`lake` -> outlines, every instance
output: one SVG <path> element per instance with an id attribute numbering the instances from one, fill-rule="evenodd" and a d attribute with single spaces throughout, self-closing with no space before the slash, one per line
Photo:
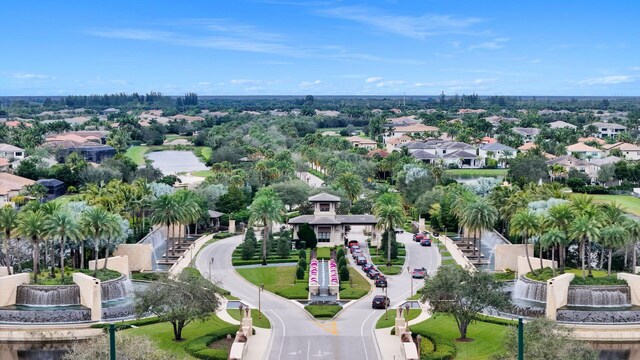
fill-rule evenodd
<path id="1" fill-rule="evenodd" d="M 190 172 L 210 169 L 203 163 L 190 151 L 174 151 L 157 151 L 146 154 L 146 157 L 153 162 L 153 166 L 159 169 L 165 175 L 175 174 L 185 172 Z"/>

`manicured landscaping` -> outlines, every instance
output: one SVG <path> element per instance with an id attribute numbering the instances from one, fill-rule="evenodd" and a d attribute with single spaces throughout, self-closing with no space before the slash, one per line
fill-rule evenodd
<path id="1" fill-rule="evenodd" d="M 446 172 L 448 174 L 455 177 L 489 177 L 506 176 L 508 172 L 508 169 L 447 169 Z"/>
<path id="2" fill-rule="evenodd" d="M 348 300 L 353 299 L 358 299 L 368 294 L 370 290 L 371 286 L 369 282 L 355 269 L 349 266 L 348 267 L 350 278 L 349 282 L 341 282 L 340 289 L 340 299 Z"/>
<path id="3" fill-rule="evenodd" d="M 296 280 L 295 276 L 296 266 L 280 266 L 277 267 L 241 268 L 237 269 L 238 273 L 250 282 L 257 286 L 264 285 L 265 290 L 269 291 L 289 299 L 308 299 L 308 273 L 305 272 L 305 278 L 302 280 Z"/>
<path id="4" fill-rule="evenodd" d="M 211 170 L 202 170 L 200 171 L 196 171 L 191 173 L 191 175 L 201 177 L 207 178 L 207 177 L 215 175 L 213 174 L 215 173 Z"/>
<path id="5" fill-rule="evenodd" d="M 498 281 L 510 281 L 515 280 L 515 272 L 511 271 L 506 271 L 504 272 L 494 272 L 493 275 L 494 279 Z"/>
<path id="6" fill-rule="evenodd" d="M 380 317 L 376 324 L 376 329 L 379 329 L 391 327 L 395 325 L 395 318 L 397 311 L 396 309 L 392 309 L 387 311 L 387 320 L 384 314 Z M 408 317 L 406 318 L 407 322 L 416 318 L 421 314 L 422 310 L 420 309 L 410 309 Z"/>
<path id="7" fill-rule="evenodd" d="M 70 285 L 75 284 L 73 281 L 73 274 L 74 272 L 86 274 L 93 277 L 95 271 L 87 269 L 76 269 L 66 268 L 64 281 L 62 281 L 61 275 L 59 269 L 55 268 L 54 277 L 50 277 L 50 273 L 49 269 L 42 268 L 37 280 L 32 284 L 43 285 Z M 96 278 L 101 281 L 115 280 L 123 275 L 119 272 L 107 269 L 99 269 L 97 272 Z"/>
<path id="8" fill-rule="evenodd" d="M 254 252 L 252 259 L 244 260 L 242 258 L 242 244 L 239 245 L 234 251 L 232 255 L 232 265 L 237 266 L 249 265 L 262 264 L 262 243 L 257 241 Z M 299 250 L 291 250 L 289 258 L 283 258 L 276 255 L 273 251 L 269 251 L 267 257 L 267 263 L 297 263 L 299 259 L 298 254 Z M 310 255 L 308 250 L 307 253 L 307 263 Z"/>
<path id="9" fill-rule="evenodd" d="M 185 327 L 182 334 L 184 340 L 179 342 L 173 341 L 173 332 L 172 325 L 167 322 L 159 323 L 131 329 L 125 331 L 130 334 L 134 335 L 145 336 L 151 339 L 159 349 L 164 350 L 174 355 L 180 359 L 227 359 L 228 355 L 228 350 L 220 349 L 210 349 L 208 345 L 217 340 L 225 337 L 229 334 L 234 337 L 239 327 L 225 322 L 220 319 L 217 316 L 213 315 L 204 322 L 193 322 Z"/>
<path id="10" fill-rule="evenodd" d="M 593 277 L 582 278 L 582 269 L 565 269 L 565 273 L 572 273 L 576 275 L 570 284 L 575 285 L 627 285 L 626 281 L 617 279 L 616 274 L 615 273 L 608 277 L 607 271 L 603 270 L 592 270 Z M 532 280 L 545 282 L 554 277 L 552 269 L 547 267 L 537 272 L 537 276 L 530 272 L 525 275 L 528 278 Z M 561 275 L 558 269 L 556 269 L 555 276 Z"/>
<path id="11" fill-rule="evenodd" d="M 428 338 L 433 342 L 437 353 L 448 352 L 448 347 L 454 346 L 455 359 L 476 360 L 482 360 L 489 359 L 503 351 L 503 340 L 508 330 L 507 326 L 481 321 L 476 321 L 469 326 L 467 336 L 473 341 L 463 342 L 455 341 L 460 335 L 454 318 L 447 314 L 437 314 L 437 315 L 421 323 L 410 326 L 412 332 Z M 429 356 L 429 354 L 422 354 L 422 359 L 450 359 L 453 357 L 443 357 Z"/>
<path id="12" fill-rule="evenodd" d="M 265 315 L 258 311 L 258 309 L 253 309 L 252 307 L 251 312 L 251 316 L 253 321 L 253 325 L 260 328 L 264 328 L 268 329 L 271 328 L 269 320 L 267 319 Z M 238 309 L 227 309 L 228 314 L 234 319 L 240 321 L 241 317 L 240 310 Z M 260 313 L 260 318 L 259 316 Z"/>
<path id="13" fill-rule="evenodd" d="M 342 308 L 341 306 L 337 305 L 308 305 L 304 307 L 314 318 L 321 319 L 329 319 L 334 317 Z"/>
<path id="14" fill-rule="evenodd" d="M 400 274 L 403 270 L 403 266 L 395 265 L 388 267 L 385 265 L 381 265 L 376 267 L 382 274 L 390 276 Z"/>
<path id="15" fill-rule="evenodd" d="M 640 199 L 633 196 L 627 195 L 613 195 L 595 194 L 593 195 L 589 195 L 593 197 L 595 202 L 600 203 L 609 203 L 614 201 L 623 207 L 625 211 L 637 216 L 640 216 Z"/>
<path id="16" fill-rule="evenodd" d="M 316 257 L 318 260 L 325 259 L 327 260 L 330 259 L 331 248 L 327 247 L 320 247 L 316 249 Z"/>
<path id="17" fill-rule="evenodd" d="M 129 157 L 130 158 L 138 165 L 144 165 L 145 163 L 145 154 L 148 152 L 150 148 L 146 146 L 132 146 L 127 149 L 125 156 Z"/>

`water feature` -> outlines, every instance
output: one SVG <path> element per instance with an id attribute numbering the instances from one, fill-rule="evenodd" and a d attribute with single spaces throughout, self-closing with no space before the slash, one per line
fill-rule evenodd
<path id="1" fill-rule="evenodd" d="M 80 304 L 80 289 L 78 285 L 54 286 L 22 285 L 17 287 L 16 305 L 41 306 L 58 306 L 75 305 Z"/>
<path id="2" fill-rule="evenodd" d="M 208 170 L 208 167 L 203 163 L 190 151 L 158 151 L 149 153 L 145 156 L 153 162 L 153 166 L 157 168 L 165 175 L 175 174 L 183 172 L 188 172 Z"/>
<path id="3" fill-rule="evenodd" d="M 573 306 L 624 307 L 631 306 L 630 301 L 630 290 L 628 286 L 570 286 L 568 294 L 568 305 Z"/>
<path id="4" fill-rule="evenodd" d="M 132 294 L 133 290 L 133 286 L 131 280 L 127 277 L 123 276 L 123 277 L 113 280 L 101 282 L 102 302 L 107 301 L 120 299 L 125 298 L 130 298 Z"/>
<path id="5" fill-rule="evenodd" d="M 523 277 L 520 277 L 515 283 L 512 294 L 512 298 L 526 300 L 535 302 L 542 303 L 546 302 L 547 291 L 546 290 L 546 283 L 539 282 L 530 280 Z"/>

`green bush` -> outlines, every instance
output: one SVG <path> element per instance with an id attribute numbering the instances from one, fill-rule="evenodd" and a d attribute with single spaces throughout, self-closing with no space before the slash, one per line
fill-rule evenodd
<path id="1" fill-rule="evenodd" d="M 421 340 L 420 345 L 420 354 L 430 354 L 434 352 L 435 351 L 435 347 L 433 343 L 427 337 L 423 337 Z"/>
<path id="2" fill-rule="evenodd" d="M 286 289 L 280 290 L 276 290 L 275 293 L 276 294 L 285 298 L 290 299 L 302 299 L 307 300 L 309 295 L 308 294 L 308 287 L 302 288 L 303 287 L 293 286 L 291 287 Z"/>
<path id="3" fill-rule="evenodd" d="M 221 329 L 213 333 L 198 337 L 190 341 L 185 347 L 185 351 L 195 358 L 209 360 L 225 360 L 229 358 L 228 350 L 214 349 L 209 348 L 210 344 L 216 341 L 224 338 L 229 334 L 235 336 L 235 329 L 229 326 L 228 332 L 222 331 L 226 329 Z"/>
<path id="4" fill-rule="evenodd" d="M 299 281 L 300 280 L 304 279 L 305 273 L 305 269 L 304 269 L 300 266 L 298 266 L 296 272 L 296 277 Z"/>
<path id="5" fill-rule="evenodd" d="M 345 257 L 345 253 L 344 248 L 341 247 L 337 250 L 336 255 L 336 259 L 338 260 Z"/>
<path id="6" fill-rule="evenodd" d="M 337 264 L 339 269 L 340 268 L 347 266 L 346 265 L 346 259 L 343 257 L 339 259 Z"/>
<path id="7" fill-rule="evenodd" d="M 215 239 L 222 239 L 230 237 L 234 235 L 234 234 L 227 232 L 220 232 L 213 235 L 214 240 Z"/>
<path id="8" fill-rule="evenodd" d="M 133 273 L 130 277 L 134 280 L 153 281 L 157 281 L 160 277 L 160 274 L 153 272 L 147 272 L 143 273 Z"/>
<path id="9" fill-rule="evenodd" d="M 347 267 L 345 266 L 343 266 L 339 268 L 339 273 L 340 281 L 349 281 L 349 279 L 350 275 Z"/>
<path id="10" fill-rule="evenodd" d="M 298 254 L 300 259 L 306 259 L 306 252 L 303 248 L 302 250 L 300 250 Z"/>
<path id="11" fill-rule="evenodd" d="M 304 258 L 300 258 L 298 262 L 299 267 L 300 267 L 304 270 L 302 271 L 306 271 L 307 267 L 306 259 Z"/>
<path id="12" fill-rule="evenodd" d="M 310 314 L 316 318 L 323 319 L 333 318 L 342 308 L 341 306 L 337 305 L 308 305 L 304 307 Z"/>
<path id="13" fill-rule="evenodd" d="M 419 335 L 423 336 L 423 343 L 426 338 L 432 343 L 434 348 L 433 352 L 424 354 L 422 352 L 420 355 L 420 360 L 451 360 L 456 356 L 457 352 L 455 345 L 452 341 L 437 334 L 431 333 L 425 333 Z"/>
<path id="14" fill-rule="evenodd" d="M 232 261 L 232 265 L 235 266 L 254 265 L 263 263 L 261 259 L 243 260 L 235 258 L 233 258 Z M 267 261 L 269 264 L 282 263 L 296 263 L 296 259 L 295 258 L 283 259 L 278 259 L 268 258 Z"/>

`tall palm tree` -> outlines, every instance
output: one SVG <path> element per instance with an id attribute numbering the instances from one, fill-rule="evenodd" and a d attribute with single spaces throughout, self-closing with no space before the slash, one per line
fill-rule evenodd
<path id="1" fill-rule="evenodd" d="M 401 199 L 398 194 L 392 193 L 386 193 L 379 196 L 373 208 L 373 213 L 378 219 L 377 228 L 386 230 L 388 236 L 387 241 L 387 265 L 391 266 L 391 245 L 395 238 L 395 228 L 399 225 L 403 224 L 405 219 L 405 214 Z"/>
<path id="2" fill-rule="evenodd" d="M 45 267 L 50 265 L 50 276 L 52 279 L 55 275 L 55 252 L 53 248 L 53 242 L 49 243 L 50 237 L 45 231 L 42 235 L 45 243 Z M 39 206 L 39 210 L 41 211 L 45 219 L 50 217 L 62 207 L 61 203 L 57 202 L 50 201 L 43 204 Z M 47 259 L 49 253 L 51 254 L 50 259 L 51 260 Z"/>
<path id="3" fill-rule="evenodd" d="M 627 230 L 623 226 L 619 225 L 610 225 L 603 228 L 601 232 L 601 242 L 604 248 L 608 248 L 608 275 L 611 275 L 612 253 L 614 248 L 623 246 L 629 234 Z"/>
<path id="4" fill-rule="evenodd" d="M 539 219 L 536 213 L 528 209 L 524 209 L 517 212 L 510 220 L 510 234 L 513 236 L 519 236 L 522 238 L 525 245 L 525 253 L 530 270 L 534 275 L 538 274 L 533 270 L 531 263 L 528 250 L 528 245 L 530 237 L 538 233 L 539 229 Z"/>
<path id="5" fill-rule="evenodd" d="M 120 238 L 125 235 L 121 226 L 122 216 L 115 214 L 108 214 L 107 220 L 104 225 L 104 232 L 106 241 L 105 244 L 105 250 L 104 259 L 103 270 L 107 268 L 107 266 L 109 255 L 110 244 L 112 239 L 116 239 Z"/>
<path id="6" fill-rule="evenodd" d="M 476 246 L 479 252 L 478 257 L 479 261 L 481 257 L 481 245 L 482 231 L 492 229 L 498 219 L 498 211 L 494 206 L 490 204 L 489 200 L 485 198 L 477 198 L 476 200 L 470 203 L 463 213 L 464 222 L 467 227 L 474 232 L 474 244 L 473 253 L 476 254 Z M 480 235 L 477 244 L 476 244 L 477 234 L 479 231 Z"/>
<path id="7" fill-rule="evenodd" d="M 571 224 L 569 228 L 569 234 L 571 238 L 579 241 L 580 245 L 580 253 L 582 273 L 583 278 L 586 278 L 585 259 L 585 246 L 590 246 L 590 243 L 599 237 L 601 225 L 599 221 L 588 214 L 584 214 L 577 217 Z M 591 267 L 589 266 L 589 275 L 591 275 Z M 590 253 L 589 253 L 589 264 L 591 264 Z"/>
<path id="8" fill-rule="evenodd" d="M 32 244 L 32 256 L 33 262 L 34 282 L 37 282 L 39 271 L 39 261 L 40 251 L 39 247 L 40 239 L 45 230 L 44 215 L 41 211 L 28 210 L 21 213 L 17 220 L 16 231 L 22 236 L 29 239 Z"/>
<path id="9" fill-rule="evenodd" d="M 344 189 L 349 199 L 351 206 L 355 202 L 360 195 L 362 191 L 362 178 L 358 175 L 354 173 L 350 172 L 346 172 L 337 177 L 336 181 L 339 186 Z"/>
<path id="10" fill-rule="evenodd" d="M 267 244 L 273 223 L 282 221 L 284 214 L 284 205 L 275 192 L 271 189 L 262 189 L 254 199 L 250 207 L 249 225 L 252 226 L 259 224 L 265 227 L 262 242 L 262 264 L 267 265 Z"/>
<path id="11" fill-rule="evenodd" d="M 17 225 L 17 211 L 13 207 L 9 206 L 4 206 L 0 211 L 0 230 L 4 232 L 3 245 L 3 249 L 2 249 L 5 259 L 5 264 L 7 268 L 8 274 L 11 274 L 11 266 L 12 268 L 10 253 L 10 242 L 12 235 L 12 233 L 15 229 Z"/>
<path id="12" fill-rule="evenodd" d="M 555 228 L 561 231 L 565 234 L 565 240 L 562 242 L 557 244 L 559 249 L 559 260 L 560 272 L 564 273 L 566 257 L 566 249 L 568 237 L 568 232 L 569 226 L 574 217 L 571 207 L 566 203 L 561 203 L 550 208 L 547 213 L 544 219 L 545 224 L 545 228 L 550 229 Z"/>
<path id="13" fill-rule="evenodd" d="M 632 265 L 632 272 L 635 273 L 637 264 L 637 252 L 638 242 L 640 238 L 640 221 L 634 219 L 628 218 L 625 227 L 629 233 L 629 237 L 632 245 L 632 258 L 633 256 Z"/>
<path id="14" fill-rule="evenodd" d="M 49 217 L 45 222 L 46 231 L 52 239 L 60 241 L 60 263 L 61 281 L 64 282 L 64 260 L 65 242 L 68 240 L 73 241 L 81 238 L 82 234 L 80 226 L 75 216 L 65 209 L 60 209 Z"/>
<path id="15" fill-rule="evenodd" d="M 541 249 L 546 247 L 546 249 L 563 246 L 566 242 L 567 237 L 565 232 L 559 228 L 553 227 L 547 230 L 540 236 L 539 241 L 541 245 Z M 555 277 L 555 268 L 554 264 L 555 258 L 555 251 L 552 251 L 552 261 L 551 265 L 552 267 L 552 271 Z"/>
<path id="16" fill-rule="evenodd" d="M 80 222 L 84 235 L 92 239 L 94 246 L 94 258 L 95 262 L 94 267 L 94 277 L 96 277 L 97 273 L 99 254 L 99 247 L 100 241 L 105 235 L 107 231 L 107 227 L 110 214 L 101 206 L 95 206 L 84 212 L 80 220 Z M 84 251 L 82 251 L 83 255 Z"/>
<path id="17" fill-rule="evenodd" d="M 201 208 L 198 202 L 198 198 L 194 192 L 187 190 L 180 190 L 173 195 L 176 201 L 176 206 L 181 209 L 181 213 L 179 221 L 181 229 L 182 230 L 186 225 L 187 231 L 190 224 L 197 222 L 200 218 L 201 214 Z M 182 231 L 179 231 L 178 236 L 178 243 L 181 244 L 181 237 Z"/>
<path id="18" fill-rule="evenodd" d="M 152 205 L 152 219 L 154 224 L 165 225 L 167 228 L 167 238 L 166 243 L 165 258 L 168 259 L 170 244 L 172 242 L 171 237 L 170 228 L 174 225 L 179 222 L 182 216 L 182 209 L 177 206 L 176 198 L 171 195 L 164 195 L 155 200 L 155 201 Z M 175 241 L 173 246 L 171 246 L 172 251 L 172 255 L 175 255 Z"/>

